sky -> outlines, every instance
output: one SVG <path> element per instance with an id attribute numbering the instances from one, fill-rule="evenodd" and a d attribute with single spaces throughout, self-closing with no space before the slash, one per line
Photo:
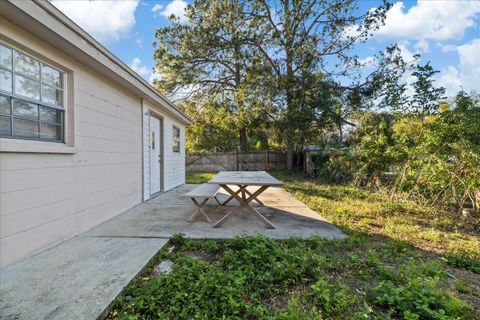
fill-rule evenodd
<path id="1" fill-rule="evenodd" d="M 415 53 L 421 54 L 420 64 L 429 63 L 440 72 L 437 76 L 437 84 L 446 88 L 448 96 L 454 95 L 461 89 L 468 92 L 472 90 L 480 91 L 480 0 L 474 1 L 460 0 L 397 1 L 389 0 L 393 5 L 387 14 L 385 25 L 375 32 L 370 40 L 354 49 L 354 53 L 366 61 L 374 61 L 373 56 L 376 52 L 383 51 L 388 44 L 397 43 L 401 49 L 403 58 L 410 61 Z M 151 82 L 156 75 L 153 71 L 153 47 L 154 35 L 157 28 L 169 25 L 168 17 L 172 15 L 182 18 L 189 0 L 117 0 L 83 1 L 51 0 L 53 4 L 95 38 L 146 80 Z M 359 0 L 359 12 L 364 12 L 381 4 L 380 0 Z"/>

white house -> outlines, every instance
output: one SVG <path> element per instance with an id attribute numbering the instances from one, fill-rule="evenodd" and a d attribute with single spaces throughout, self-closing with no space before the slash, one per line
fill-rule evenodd
<path id="1" fill-rule="evenodd" d="M 85 231 L 158 193 L 171 189 L 185 182 L 185 127 L 191 120 L 137 74 L 47 1 L 16 1 L 0 0 L 0 265 L 5 266 L 65 239 Z"/>

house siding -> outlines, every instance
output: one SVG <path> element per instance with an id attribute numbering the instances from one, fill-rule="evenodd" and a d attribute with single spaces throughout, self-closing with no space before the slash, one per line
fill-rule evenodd
<path id="1" fill-rule="evenodd" d="M 184 126 L 170 118 L 165 118 L 164 123 L 164 150 L 165 154 L 164 161 L 164 174 L 165 192 L 185 183 L 185 130 Z M 180 130 L 180 142 L 181 140 L 180 152 L 173 152 L 173 145 L 172 141 L 173 135 L 173 125 L 177 126 Z"/>
<path id="2" fill-rule="evenodd" d="M 185 126 L 182 124 L 165 115 L 165 113 L 145 101 L 143 103 L 144 110 L 143 114 L 144 132 L 144 167 L 145 171 L 144 176 L 144 186 L 149 190 L 150 181 L 147 173 L 149 169 L 149 159 L 148 155 L 149 141 L 149 113 L 151 112 L 159 116 L 163 119 L 163 150 L 164 168 L 163 173 L 164 191 L 167 191 L 185 183 Z M 172 141 L 173 135 L 173 126 L 180 128 L 180 139 L 181 141 L 180 152 L 173 152 L 173 145 Z M 150 199 L 149 195 L 146 199 Z"/>
<path id="3" fill-rule="evenodd" d="M 142 107 L 143 131 L 143 181 L 143 201 L 150 199 L 150 157 L 149 153 L 150 143 L 150 125 L 149 108 L 143 102 Z"/>
<path id="4" fill-rule="evenodd" d="M 73 88 L 69 88 L 71 103 L 66 106 L 67 114 L 73 112 L 74 116 L 69 128 L 76 152 L 63 154 L 45 153 L 0 152 L 0 266 L 7 265 L 48 247 L 53 244 L 83 232 L 141 202 L 143 198 L 144 181 L 143 176 L 142 99 L 98 73 L 36 38 L 29 33 L 0 17 L 1 40 L 26 49 L 35 57 L 55 64 L 68 71 Z M 184 163 L 180 162 L 181 156 L 175 162 L 169 161 L 165 165 L 169 178 L 165 180 L 168 187 L 185 182 L 179 176 L 184 170 Z M 168 168 L 169 164 L 182 166 L 174 171 Z M 0 145 L 9 143 L 13 139 L 0 139 Z M 173 121 L 165 116 L 165 124 Z"/>

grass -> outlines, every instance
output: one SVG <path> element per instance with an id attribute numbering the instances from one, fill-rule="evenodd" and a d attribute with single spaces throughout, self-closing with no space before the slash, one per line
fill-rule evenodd
<path id="1" fill-rule="evenodd" d="M 215 174 L 215 172 L 186 172 L 186 183 L 189 184 L 199 184 L 204 183 L 210 180 Z"/>
<path id="2" fill-rule="evenodd" d="M 480 260 L 480 234 L 467 228 L 456 217 L 434 212 L 428 208 L 423 208 L 412 202 L 400 202 L 392 201 L 387 195 L 349 186 L 323 184 L 311 179 L 305 179 L 300 174 L 278 173 L 276 177 L 284 182 L 284 188 L 300 200 L 338 226 L 343 227 L 345 232 L 354 231 L 365 232 L 369 234 L 382 235 L 397 240 L 405 241 L 419 248 L 439 254 L 470 260 Z"/>
<path id="3" fill-rule="evenodd" d="M 242 237 L 230 240 L 193 240 L 177 235 L 170 242 L 176 247 L 172 253 L 165 247 L 153 258 L 144 270 L 113 303 L 107 319 L 480 319 L 480 254 L 479 235 L 461 225 L 448 216 L 438 216 L 411 203 L 392 202 L 385 195 L 347 186 L 330 186 L 294 174 L 276 173 L 277 177 L 285 182 L 285 188 L 309 206 L 339 226 L 349 236 L 344 240 L 327 240 L 315 237 L 304 240 L 293 238 L 281 242 L 263 237 Z M 171 274 L 157 274 L 152 270 L 158 262 L 167 259 L 174 261 Z M 205 182 L 211 175 L 189 175 L 186 182 Z"/>

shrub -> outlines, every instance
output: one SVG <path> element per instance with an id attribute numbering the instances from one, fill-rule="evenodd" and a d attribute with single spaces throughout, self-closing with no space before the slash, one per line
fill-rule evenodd
<path id="1" fill-rule="evenodd" d="M 435 280 L 423 280 L 420 278 L 410 280 L 407 284 L 400 286 L 389 281 L 382 282 L 370 291 L 368 297 L 370 303 L 381 310 L 386 314 L 394 318 L 413 319 L 435 319 L 448 320 L 461 319 L 473 312 L 472 308 L 467 304 L 450 293 L 438 288 Z"/>

